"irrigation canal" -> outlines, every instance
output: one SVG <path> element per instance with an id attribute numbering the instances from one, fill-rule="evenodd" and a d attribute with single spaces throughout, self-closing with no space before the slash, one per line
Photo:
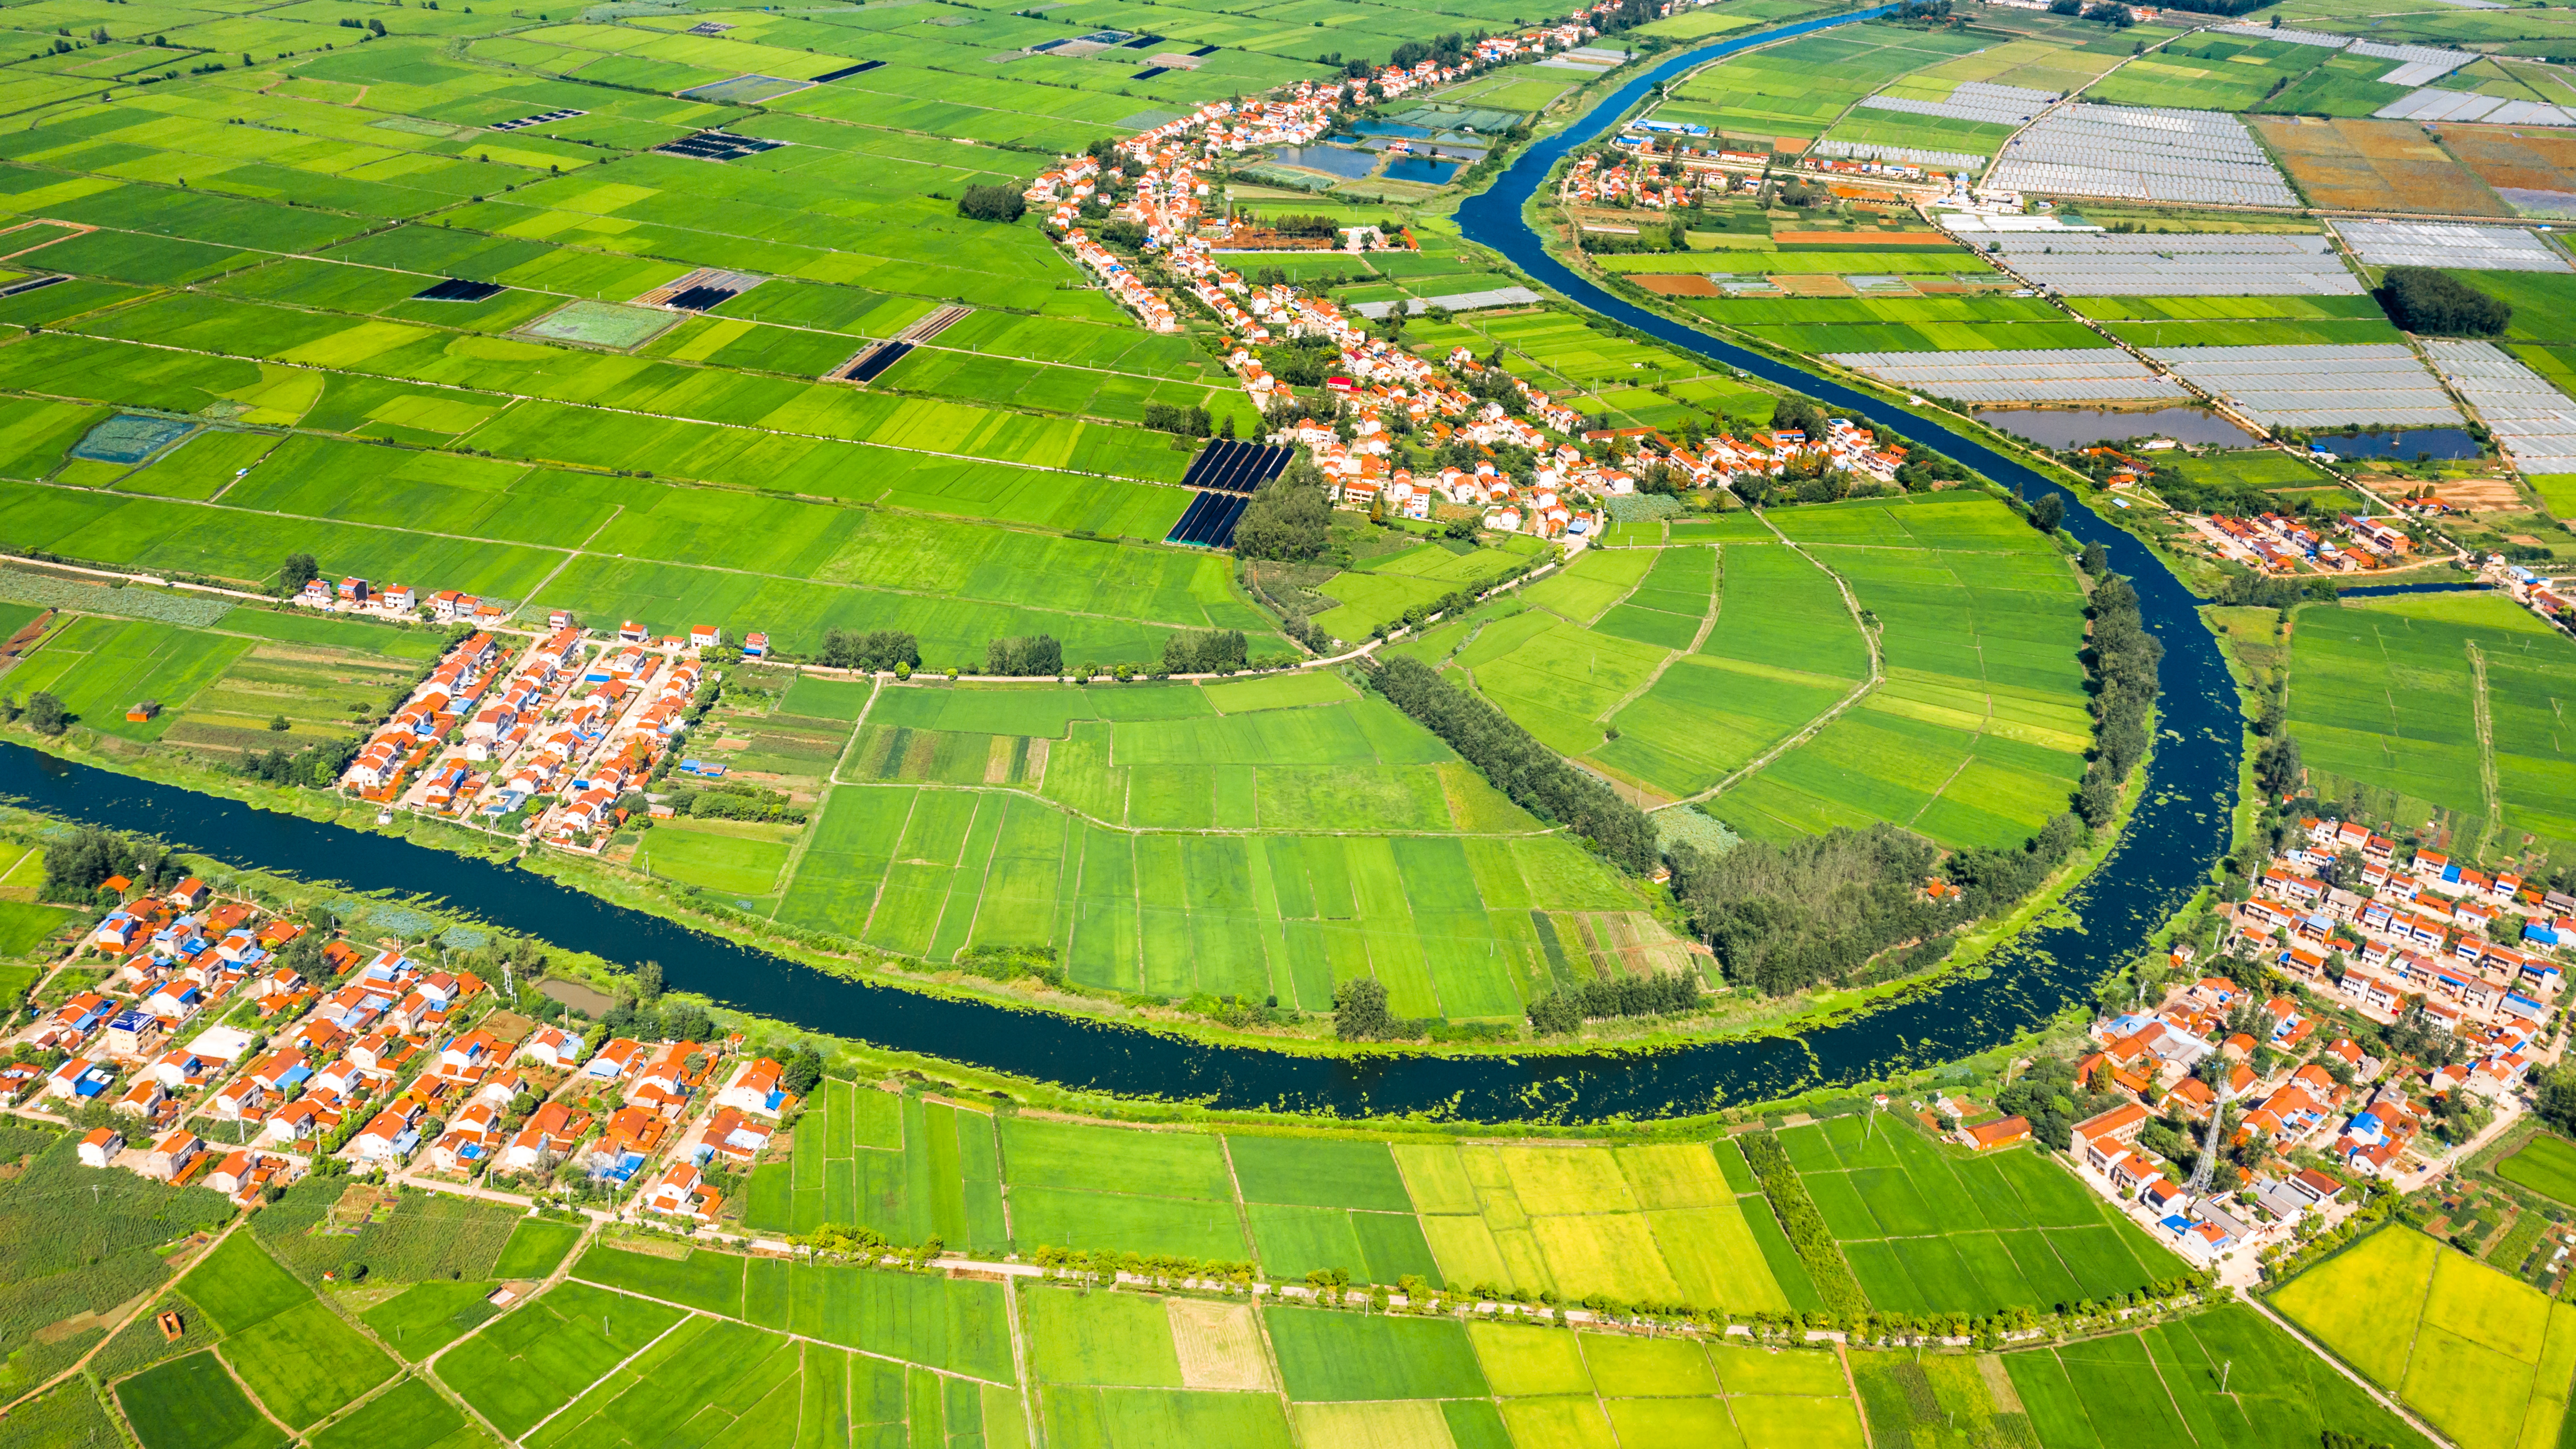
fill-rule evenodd
<path id="1" fill-rule="evenodd" d="M 850 981 L 605 900 L 525 870 L 72 763 L 20 745 L 0 746 L 0 793 L 64 818 L 159 836 L 235 863 L 353 887 L 438 896 L 493 924 L 617 961 L 658 960 L 670 985 L 798 1026 L 1083 1090 L 1198 1100 L 1215 1107 L 1361 1115 L 1427 1113 L 1484 1121 L 1671 1117 L 1929 1066 L 1988 1049 L 2080 1002 L 2192 893 L 2224 848 L 2242 741 L 2237 698 L 2214 639 L 2194 616 L 2196 601 L 2137 540 L 2075 504 L 2066 525 L 2137 582 L 2146 624 L 2163 639 L 2163 730 L 2125 840 L 2061 908 L 1990 956 L 1987 971 L 1948 980 L 1797 1038 L 1766 1037 L 1631 1054 L 1447 1057 L 1407 1054 L 1345 1059 L 1202 1045 L 1155 1033 Z M 1461 206 L 1464 231 L 1575 301 L 1668 344 L 1804 392 L 2032 493 L 2055 486 L 2039 474 L 1973 440 L 1849 389 L 1675 323 L 1610 295 L 1548 256 L 1521 213 L 1560 156 L 1612 126 L 1655 84 L 1741 49 L 1881 14 L 1873 9 L 1724 41 L 1672 56 L 1606 97 L 1572 127 L 1523 153 L 1490 190 Z"/>

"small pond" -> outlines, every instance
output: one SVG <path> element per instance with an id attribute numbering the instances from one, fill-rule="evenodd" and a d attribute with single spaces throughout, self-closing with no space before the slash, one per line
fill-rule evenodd
<path id="1" fill-rule="evenodd" d="M 2201 409 L 2176 407 L 2143 412 L 2084 409 L 1990 409 L 1977 412 L 1978 420 L 2044 447 L 2067 448 L 2138 438 L 2167 438 L 2187 444 L 2235 447 L 2254 446 L 2257 440 L 2216 413 Z"/>
<path id="2" fill-rule="evenodd" d="M 2341 458 L 2387 458 L 2411 460 L 2423 454 L 2438 459 L 2474 459 L 2483 456 L 2486 448 L 2473 436 L 2459 428 L 2389 430 L 2345 435 L 2311 436 L 2310 446 Z"/>
<path id="3" fill-rule="evenodd" d="M 1444 185 L 1466 164 L 1459 161 L 1437 161 L 1422 157 L 1407 156 L 1392 161 L 1381 175 L 1386 179 L 1435 185 Z"/>
<path id="4" fill-rule="evenodd" d="M 1308 146 L 1279 147 L 1272 158 L 1280 164 L 1318 171 L 1348 179 L 1354 179 L 1367 175 L 1380 159 L 1374 154 L 1328 146 Z"/>

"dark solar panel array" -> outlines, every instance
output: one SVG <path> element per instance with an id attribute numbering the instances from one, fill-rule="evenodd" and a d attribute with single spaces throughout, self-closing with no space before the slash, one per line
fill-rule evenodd
<path id="1" fill-rule="evenodd" d="M 741 158 L 784 146 L 785 142 L 735 135 L 718 129 L 698 133 L 652 148 L 657 152 L 722 162 Z"/>
<path id="2" fill-rule="evenodd" d="M 498 131 L 511 131 L 527 127 L 554 122 L 586 115 L 587 111 L 576 109 L 561 109 L 496 124 L 489 128 Z"/>
<path id="3" fill-rule="evenodd" d="M 832 82 L 864 73 L 883 66 L 885 62 L 878 60 L 870 60 L 828 72 L 812 78 L 812 83 L 819 84 Z"/>
<path id="4" fill-rule="evenodd" d="M 690 287 L 669 298 L 663 305 L 676 309 L 696 311 L 708 310 L 740 294 L 738 289 L 716 286 L 700 285 Z"/>
<path id="5" fill-rule="evenodd" d="M 1134 80 L 1147 80 L 1155 78 L 1167 73 L 1168 68 L 1156 66 L 1134 73 L 1130 78 Z"/>
<path id="6" fill-rule="evenodd" d="M 50 274 L 27 279 L 0 288 L 0 298 L 17 296 L 57 284 L 69 280 L 64 274 Z"/>
<path id="7" fill-rule="evenodd" d="M 1140 35 L 1124 43 L 1124 48 L 1142 48 L 1158 44 L 1164 40 L 1163 36 L 1149 33 Z"/>
<path id="8" fill-rule="evenodd" d="M 1294 448 L 1225 440 L 1210 443 L 1193 459 L 1181 486 L 1248 495 L 1284 471 L 1294 456 Z"/>
<path id="9" fill-rule="evenodd" d="M 463 302 L 481 302 L 506 290 L 499 284 L 448 277 L 414 294 L 412 300 Z"/>
<path id="10" fill-rule="evenodd" d="M 842 371 L 841 377 L 852 382 L 866 383 L 879 376 L 913 349 L 913 344 L 901 342 L 888 342 L 868 351 Z"/>
<path id="11" fill-rule="evenodd" d="M 1216 53 L 1220 47 L 1213 45 L 1207 45 L 1192 50 L 1186 53 L 1193 57 L 1202 57 Z"/>
<path id="12" fill-rule="evenodd" d="M 1209 492 L 1198 494 L 1167 536 L 1167 542 L 1214 548 L 1230 547 L 1238 524 L 1250 500 L 1246 495 Z"/>

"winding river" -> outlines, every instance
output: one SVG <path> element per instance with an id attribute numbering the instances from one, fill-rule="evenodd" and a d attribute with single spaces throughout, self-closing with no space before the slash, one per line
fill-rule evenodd
<path id="1" fill-rule="evenodd" d="M 2066 524 L 2137 582 L 2147 626 L 2165 640 L 2163 733 L 2126 838 L 2062 909 L 1993 954 L 1986 972 L 1945 981 L 1799 1038 L 1767 1037 L 1632 1054 L 1443 1057 L 1409 1054 L 1343 1059 L 1204 1045 L 1141 1030 L 844 980 L 590 895 L 529 871 L 75 764 L 20 745 L 0 745 L 0 793 L 64 818 L 157 835 L 236 863 L 354 887 L 438 896 L 494 924 L 617 961 L 659 960 L 670 986 L 801 1027 L 1088 1091 L 1199 1100 L 1217 1108 L 1364 1115 L 1421 1113 L 1484 1121 L 1670 1117 L 1884 1076 L 1974 1054 L 2048 1021 L 2137 951 L 2153 928 L 2189 898 L 2224 847 L 2242 737 L 2235 692 L 2214 640 L 2194 616 L 2195 600 L 2135 539 L 2074 504 Z M 1982 444 L 1853 391 L 1685 327 L 1614 297 L 1548 256 L 1520 213 L 1561 155 L 1612 126 L 1655 84 L 1735 51 L 1883 13 L 1866 10 L 1716 43 L 1670 57 L 1603 99 L 1571 128 L 1521 154 L 1489 192 L 1465 202 L 1458 213 L 1465 232 L 1573 300 L 1664 342 L 1811 395 L 2037 495 L 2050 481 Z"/>

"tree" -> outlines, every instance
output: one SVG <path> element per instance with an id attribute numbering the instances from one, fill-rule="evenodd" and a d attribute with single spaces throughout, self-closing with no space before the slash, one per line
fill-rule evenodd
<path id="1" fill-rule="evenodd" d="M 36 691 L 30 695 L 25 708 L 25 719 L 40 736 L 55 737 L 64 733 L 72 717 L 60 699 L 48 691 Z"/>
<path id="2" fill-rule="evenodd" d="M 1329 543 L 1331 510 L 1323 495 L 1323 475 L 1310 463 L 1299 463 L 1257 490 L 1237 522 L 1233 548 L 1241 557 L 1283 561 L 1305 561 L 1320 555 Z"/>
<path id="3" fill-rule="evenodd" d="M 2083 545 L 2079 561 L 2084 573 L 2098 578 L 2108 571 L 2107 550 L 2100 542 L 2089 542 Z"/>
<path id="4" fill-rule="evenodd" d="M 658 961 L 648 959 L 637 967 L 635 974 L 636 991 L 639 1002 L 649 1005 L 658 1000 L 664 990 L 664 975 Z"/>
<path id="5" fill-rule="evenodd" d="M 2512 308 L 2503 301 L 2464 284 L 2446 272 L 2427 268 L 2393 267 L 2388 270 L 2377 296 L 2388 314 L 2403 330 L 2428 335 L 2489 337 L 2501 335 L 2511 321 Z"/>
<path id="6" fill-rule="evenodd" d="M 2061 493 L 2050 492 L 2031 502 L 2029 517 L 2033 526 L 2044 532 L 2055 532 L 2062 524 L 2065 512 L 2065 500 Z"/>
<path id="7" fill-rule="evenodd" d="M 1241 631 L 1226 630 L 1181 631 L 1167 639 L 1163 657 L 1164 672 L 1173 674 L 1204 673 L 1228 674 L 1242 671 L 1247 665 L 1246 640 Z"/>
<path id="8" fill-rule="evenodd" d="M 2547 1073 L 2541 1080 L 2537 1099 L 2536 1112 L 2545 1123 L 2562 1133 L 2576 1133 L 2576 1065 L 2563 1065 Z"/>
<path id="9" fill-rule="evenodd" d="M 906 630 L 860 631 L 827 630 L 819 662 L 827 667 L 857 670 L 873 673 L 905 668 L 918 668 L 922 658 L 914 635 Z"/>
<path id="10" fill-rule="evenodd" d="M 808 1096 L 823 1079 L 824 1061 L 820 1053 L 810 1046 L 800 1046 L 784 1065 L 780 1084 L 790 1094 L 800 1097 Z"/>
<path id="11" fill-rule="evenodd" d="M 1026 202 L 1020 191 L 1006 185 L 982 185 L 967 187 L 957 205 L 958 214 L 969 219 L 992 222 L 1013 223 L 1021 219 L 1026 212 Z"/>
<path id="12" fill-rule="evenodd" d="M 1334 991 L 1334 1019 L 1336 1036 L 1343 1041 L 1384 1040 L 1411 1034 L 1389 1009 L 1385 986 L 1374 978 L 1362 977 L 1342 982 Z"/>
<path id="13" fill-rule="evenodd" d="M 281 596 L 292 597 L 319 576 L 318 562 L 312 554 L 300 552 L 288 555 L 282 563 L 279 588 Z"/>
<path id="14" fill-rule="evenodd" d="M 1013 676 L 1055 676 L 1063 671 L 1061 643 L 1049 634 L 991 640 L 988 649 L 985 672 L 990 675 Z"/>

